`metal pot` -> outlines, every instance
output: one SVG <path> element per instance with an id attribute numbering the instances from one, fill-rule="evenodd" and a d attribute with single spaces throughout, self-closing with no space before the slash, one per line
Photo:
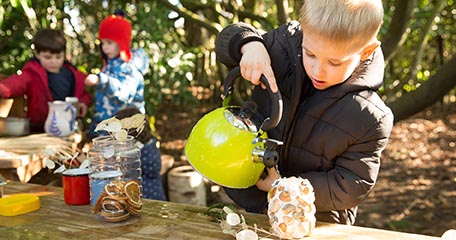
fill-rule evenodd
<path id="1" fill-rule="evenodd" d="M 6 178 L 5 180 L 1 174 L 0 175 L 0 198 L 4 197 L 3 196 L 3 186 L 6 185 L 7 181 L 6 183 Z"/>
<path id="2" fill-rule="evenodd" d="M 13 117 L 9 117 L 5 118 L 0 117 L 0 136 L 21 136 L 29 134 L 29 127 L 30 123 L 28 118 Z"/>

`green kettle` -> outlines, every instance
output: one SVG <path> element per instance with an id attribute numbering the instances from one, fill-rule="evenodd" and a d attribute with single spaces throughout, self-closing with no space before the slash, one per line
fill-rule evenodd
<path id="1" fill-rule="evenodd" d="M 273 167 L 277 165 L 278 159 L 277 146 L 282 143 L 272 139 L 268 139 L 266 131 L 277 126 L 281 118 L 283 105 L 282 98 L 280 92 L 273 93 L 266 78 L 262 76 L 260 80 L 266 86 L 271 102 L 271 115 L 266 118 L 260 116 L 256 109 L 256 103 L 249 101 L 240 106 L 229 106 L 235 80 L 240 76 L 240 67 L 235 67 L 228 74 L 224 82 L 223 106 L 204 115 L 193 128 L 188 138 L 185 148 L 185 154 L 192 167 L 203 176 L 213 182 L 222 186 L 233 188 L 247 188 L 256 184 L 263 172 L 265 167 Z"/>

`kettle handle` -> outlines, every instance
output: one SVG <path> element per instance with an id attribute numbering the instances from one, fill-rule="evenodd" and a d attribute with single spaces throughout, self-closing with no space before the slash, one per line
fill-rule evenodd
<path id="1" fill-rule="evenodd" d="M 271 115 L 262 122 L 261 129 L 267 131 L 277 126 L 282 117 L 283 105 L 282 97 L 279 90 L 276 93 L 272 92 L 268 81 L 264 75 L 261 75 L 260 81 L 266 86 L 269 95 L 271 99 L 272 106 L 271 107 Z M 233 90 L 233 86 L 236 79 L 241 76 L 240 68 L 241 67 L 237 66 L 230 71 L 225 79 L 224 84 L 224 105 L 230 100 Z"/>

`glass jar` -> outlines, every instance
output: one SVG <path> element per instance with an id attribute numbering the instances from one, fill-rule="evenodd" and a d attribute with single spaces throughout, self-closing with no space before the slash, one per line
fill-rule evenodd
<path id="1" fill-rule="evenodd" d="M 142 209 L 142 203 L 141 199 L 142 191 L 141 164 L 140 155 L 141 157 L 140 149 L 135 146 L 135 139 L 129 135 L 126 141 L 120 141 L 116 140 L 110 136 L 100 136 L 92 139 L 92 147 L 88 154 L 90 162 L 90 176 L 91 202 L 92 212 L 97 216 L 109 222 L 117 222 L 125 220 L 131 216 L 135 216 L 139 215 Z"/>

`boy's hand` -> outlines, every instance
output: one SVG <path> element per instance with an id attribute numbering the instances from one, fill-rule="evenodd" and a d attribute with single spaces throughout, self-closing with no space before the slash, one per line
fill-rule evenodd
<path id="1" fill-rule="evenodd" d="M 95 74 L 90 74 L 86 77 L 85 81 L 85 85 L 90 86 L 94 86 L 98 84 L 99 80 L 98 76 Z"/>
<path id="2" fill-rule="evenodd" d="M 257 181 L 256 186 L 261 190 L 267 192 L 272 188 L 272 184 L 273 184 L 275 180 L 279 179 L 281 177 L 276 168 L 274 167 L 270 168 L 267 168 L 267 170 L 268 174 L 266 178 L 262 179 L 261 178 Z"/>
<path id="3" fill-rule="evenodd" d="M 271 65 L 270 57 L 264 45 L 260 42 L 256 41 L 252 41 L 242 46 L 241 50 L 242 56 L 240 62 L 240 68 L 242 77 L 256 85 L 260 84 L 260 78 L 262 74 L 266 77 L 271 87 L 272 92 L 277 93 L 278 89 L 274 75 Z M 262 88 L 265 89 L 266 88 L 262 83 Z"/>

